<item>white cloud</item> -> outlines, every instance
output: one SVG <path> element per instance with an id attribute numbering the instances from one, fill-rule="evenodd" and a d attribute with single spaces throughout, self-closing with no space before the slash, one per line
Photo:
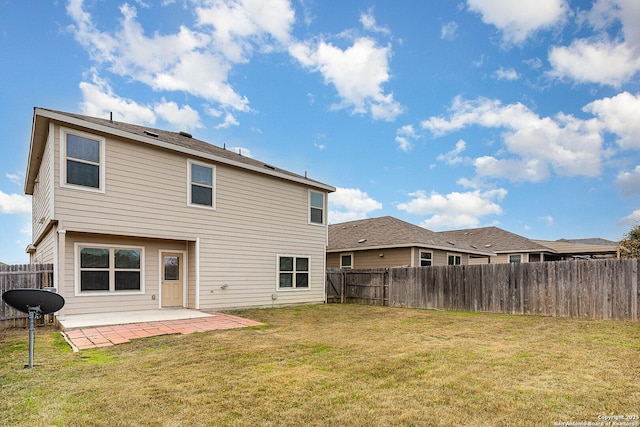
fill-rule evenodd
<path id="1" fill-rule="evenodd" d="M 499 80 L 506 80 L 511 81 L 516 80 L 520 78 L 520 74 L 513 68 L 504 68 L 502 67 L 495 71 L 495 77 Z"/>
<path id="2" fill-rule="evenodd" d="M 305 67 L 321 73 L 326 84 L 332 84 L 336 89 L 341 99 L 340 103 L 333 105 L 334 109 L 350 108 L 353 113 L 360 114 L 370 113 L 372 118 L 393 121 L 399 114 L 403 113 L 404 108 L 394 100 L 392 94 L 385 94 L 382 85 L 390 79 L 388 59 L 391 48 L 378 46 L 372 38 L 362 37 L 355 40 L 351 46 L 343 50 L 333 44 L 322 41 L 318 43 L 294 43 L 289 50 L 290 54 Z"/>
<path id="3" fill-rule="evenodd" d="M 153 110 L 150 106 L 142 105 L 132 100 L 123 98 L 114 94 L 110 86 L 103 80 L 94 74 L 93 79 L 93 83 L 86 82 L 82 82 L 78 85 L 82 93 L 83 100 L 80 106 L 83 114 L 95 117 L 109 118 L 110 113 L 113 113 L 113 119 L 117 121 L 121 121 L 146 125 L 153 125 L 156 121 L 156 116 Z"/>
<path id="4" fill-rule="evenodd" d="M 592 113 L 598 117 L 604 129 L 619 136 L 617 142 L 620 148 L 627 150 L 636 150 L 640 149 L 640 94 L 634 95 L 627 92 L 623 92 L 611 98 L 603 98 L 592 102 L 583 107 L 583 111 Z"/>
<path id="5" fill-rule="evenodd" d="M 344 188 L 337 188 L 335 192 L 329 195 L 329 219 L 330 223 L 337 223 L 366 218 L 368 214 L 374 211 L 382 209 L 382 204 L 369 196 L 366 192 L 361 191 L 360 189 Z"/>
<path id="6" fill-rule="evenodd" d="M 414 129 L 413 125 L 406 125 L 396 130 L 395 140 L 399 147 L 402 151 L 407 152 L 411 150 L 414 144 L 410 141 L 417 139 L 419 137 L 416 133 Z"/>
<path id="7" fill-rule="evenodd" d="M 188 105 L 180 107 L 174 102 L 168 102 L 163 99 L 163 102 L 154 104 L 154 112 L 165 121 L 177 127 L 182 130 L 191 130 L 197 128 L 201 128 L 202 126 L 198 112 L 194 110 Z"/>
<path id="8" fill-rule="evenodd" d="M 373 10 L 371 9 L 366 13 L 361 14 L 360 18 L 360 22 L 367 31 L 375 32 L 380 33 L 386 34 L 390 34 L 390 30 L 385 27 L 377 25 L 376 19 L 373 14 Z"/>
<path id="9" fill-rule="evenodd" d="M 597 119 L 583 120 L 561 113 L 553 117 L 540 117 L 521 103 L 504 105 L 498 100 L 482 98 L 470 101 L 456 96 L 449 110 L 450 118 L 432 117 L 422 122 L 421 126 L 438 136 L 474 125 L 490 128 L 504 129 L 502 137 L 508 152 L 514 157 L 502 159 L 486 156 L 476 159 L 475 164 L 478 174 L 517 180 L 539 181 L 549 176 L 549 168 L 559 175 L 570 176 L 576 175 L 589 176 L 596 176 L 601 172 L 602 145 L 601 124 Z"/>
<path id="10" fill-rule="evenodd" d="M 640 194 L 640 165 L 635 167 L 635 169 L 631 171 L 621 171 L 618 175 L 616 179 L 616 184 L 621 190 L 623 194 L 628 195 Z"/>
<path id="11" fill-rule="evenodd" d="M 144 29 L 138 21 L 136 9 L 126 4 L 120 7 L 122 17 L 119 28 L 112 33 L 100 31 L 94 23 L 91 15 L 84 10 L 82 0 L 70 0 L 66 10 L 75 23 L 70 27 L 77 41 L 84 46 L 96 64 L 106 65 L 112 73 L 144 83 L 155 90 L 170 91 L 182 91 L 239 111 L 249 111 L 248 99 L 236 93 L 226 79 L 234 62 L 245 62 L 254 45 L 264 49 L 268 35 L 279 41 L 288 39 L 287 31 L 280 24 L 273 21 L 275 13 L 284 12 L 278 6 L 284 2 L 271 2 L 272 8 L 267 10 L 258 2 L 248 0 L 240 2 L 218 0 L 207 3 L 210 8 L 197 8 L 201 32 L 182 26 L 175 34 L 161 35 L 156 32 L 150 37 L 145 35 Z M 229 22 L 208 19 L 209 12 L 217 9 L 221 13 L 232 10 L 238 13 L 232 15 L 239 20 Z M 287 20 L 286 13 L 276 19 Z M 248 27 L 242 26 L 249 21 Z"/>
<path id="12" fill-rule="evenodd" d="M 549 73 L 552 77 L 569 78 L 582 83 L 595 83 L 617 87 L 629 81 L 640 69 L 640 58 L 628 44 L 608 41 L 594 41 L 583 39 L 573 40 L 570 46 L 552 47 L 549 52 L 549 60 L 553 68 Z"/>
<path id="13" fill-rule="evenodd" d="M 30 196 L 24 196 L 16 193 L 8 194 L 0 191 L 0 214 L 14 214 L 31 213 L 31 207 L 32 205 Z"/>
<path id="14" fill-rule="evenodd" d="M 139 104 L 134 100 L 123 98 L 114 93 L 110 85 L 104 80 L 98 77 L 93 69 L 92 83 L 82 81 L 79 85 L 82 93 L 83 100 L 80 106 L 83 114 L 96 117 L 108 118 L 112 112 L 114 120 L 145 125 L 154 125 L 159 117 L 160 118 L 179 130 L 191 130 L 202 127 L 200 120 L 199 113 L 187 105 L 180 107 L 174 102 L 164 100 L 156 103 L 152 106 Z"/>
<path id="15" fill-rule="evenodd" d="M 621 225 L 634 226 L 639 225 L 640 223 L 640 209 L 634 211 L 630 214 L 620 220 L 619 222 Z"/>
<path id="16" fill-rule="evenodd" d="M 20 185 L 23 183 L 24 179 L 24 174 L 25 173 L 22 172 L 18 173 L 6 173 L 5 175 L 7 179 L 11 182 L 15 184 Z"/>
<path id="17" fill-rule="evenodd" d="M 198 24 L 202 27 L 213 27 L 212 35 L 213 39 L 212 45 L 230 61 L 234 63 L 245 62 L 252 52 L 255 45 L 264 51 L 272 50 L 271 41 L 275 42 L 281 45 L 286 45 L 290 42 L 292 26 L 294 22 L 295 14 L 288 0 L 274 0 L 267 2 L 260 0 L 214 0 L 212 1 L 202 2 L 202 6 L 197 7 Z"/>
<path id="18" fill-rule="evenodd" d="M 412 199 L 406 203 L 397 204 L 397 209 L 416 215 L 422 216 L 431 215 L 429 219 L 423 221 L 421 225 L 427 228 L 436 230 L 460 228 L 468 228 L 477 227 L 480 223 L 481 218 L 491 215 L 502 215 L 502 209 L 499 204 L 507 194 L 507 190 L 501 188 L 485 191 L 453 192 L 445 195 L 435 192 L 428 194 L 421 190 L 409 194 Z"/>
<path id="19" fill-rule="evenodd" d="M 455 39 L 457 35 L 458 25 L 456 22 L 449 22 L 447 23 L 442 25 L 441 28 L 440 38 L 445 40 L 449 40 L 450 41 Z"/>
<path id="20" fill-rule="evenodd" d="M 568 46 L 562 46 L 552 47 L 549 52 L 549 60 L 552 66 L 550 75 L 555 77 L 572 79 L 580 83 L 594 83 L 619 87 L 633 78 L 640 70 L 640 27 L 638 23 L 640 19 L 640 3 L 636 0 L 598 0 L 593 3 L 591 10 L 579 14 L 579 20 L 587 23 L 597 32 L 596 36 L 586 39 L 576 39 Z"/>
<path id="21" fill-rule="evenodd" d="M 223 122 L 215 126 L 216 129 L 228 128 L 232 126 L 239 126 L 239 122 L 232 113 L 227 113 L 226 112 L 225 117 Z"/>
<path id="22" fill-rule="evenodd" d="M 464 158 L 458 156 L 466 150 L 466 143 L 464 140 L 460 139 L 456 144 L 455 148 L 447 153 L 438 155 L 437 160 L 445 162 L 450 165 L 453 165 L 464 162 Z"/>
<path id="23" fill-rule="evenodd" d="M 554 221 L 554 220 L 553 216 L 549 215 L 545 215 L 547 216 L 538 217 L 539 220 L 546 223 L 548 225 L 553 225 Z"/>
<path id="24" fill-rule="evenodd" d="M 568 7 L 564 0 L 521 0 L 517 1 L 507 0 L 467 0 L 468 6 L 471 11 L 481 14 L 483 23 L 493 25 L 503 33 L 503 39 L 509 43 L 522 43 L 538 29 L 551 27 L 564 19 L 568 11 Z"/>

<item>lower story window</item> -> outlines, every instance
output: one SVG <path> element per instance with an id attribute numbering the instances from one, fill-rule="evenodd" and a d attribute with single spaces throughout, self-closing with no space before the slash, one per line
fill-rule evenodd
<path id="1" fill-rule="evenodd" d="M 98 292 L 138 292 L 142 290 L 142 264 L 143 248 L 105 247 L 82 245 L 79 249 L 79 283 L 78 288 L 81 293 Z"/>
<path id="2" fill-rule="evenodd" d="M 448 265 L 460 265 L 461 263 L 461 256 L 459 255 L 448 255 Z"/>
<path id="3" fill-rule="evenodd" d="M 428 266 L 432 266 L 432 252 L 420 252 L 420 265 L 421 267 Z"/>
<path id="4" fill-rule="evenodd" d="M 283 289 L 293 289 L 298 288 L 309 289 L 309 257 L 303 256 L 278 256 L 278 288 Z"/>

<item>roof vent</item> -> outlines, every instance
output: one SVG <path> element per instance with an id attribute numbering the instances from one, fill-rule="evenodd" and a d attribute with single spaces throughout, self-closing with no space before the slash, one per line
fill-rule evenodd
<path id="1" fill-rule="evenodd" d="M 478 249 L 477 246 L 476 246 L 472 244 L 469 246 L 474 249 Z"/>
<path id="2" fill-rule="evenodd" d="M 184 131 L 180 131 L 179 134 L 180 135 L 188 138 L 192 138 L 192 135 L 189 133 Z"/>
<path id="3" fill-rule="evenodd" d="M 264 168 L 265 167 L 269 169 L 274 170 L 276 169 L 276 167 L 268 164 L 264 164 Z"/>
<path id="4" fill-rule="evenodd" d="M 492 246 L 492 244 L 486 244 L 485 247 L 488 248 Z"/>
<path id="5" fill-rule="evenodd" d="M 361 244 L 362 243 L 366 242 L 368 240 L 366 239 L 361 239 L 357 242 Z"/>
<path id="6" fill-rule="evenodd" d="M 159 133 L 158 135 L 157 133 L 146 130 L 143 132 L 147 135 L 157 138 L 159 137 Z"/>
<path id="7" fill-rule="evenodd" d="M 447 241 L 447 243 L 453 246 L 455 246 L 455 243 L 451 241 Z"/>

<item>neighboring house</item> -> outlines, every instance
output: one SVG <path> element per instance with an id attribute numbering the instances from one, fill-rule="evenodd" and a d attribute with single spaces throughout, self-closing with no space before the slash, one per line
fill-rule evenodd
<path id="1" fill-rule="evenodd" d="M 540 240 L 532 240 L 535 242 L 543 245 L 553 250 L 558 258 L 565 260 L 576 259 L 594 259 L 619 258 L 619 243 L 597 238 L 595 239 L 573 239 L 575 240 L 562 239 L 554 241 Z"/>
<path id="2" fill-rule="evenodd" d="M 325 252 L 327 241 L 327 195 L 336 188 L 195 139 L 185 132 L 177 133 L 68 113 L 36 108 L 34 114 L 25 187 L 25 193 L 33 196 L 33 242 L 28 248 L 32 263 L 54 263 L 54 284 L 66 301 L 61 315 L 184 307 L 205 310 L 321 302 L 325 300 Z"/>
<path id="3" fill-rule="evenodd" d="M 494 254 L 489 250 L 446 238 L 438 233 L 429 230 L 389 216 L 361 220 L 329 225 L 329 244 L 327 250 L 327 268 L 351 268 L 356 269 L 404 267 L 468 264 L 478 258 L 487 259 Z"/>
<path id="4" fill-rule="evenodd" d="M 497 263 L 520 262 L 529 262 L 552 261 L 562 259 L 556 254 L 555 250 L 537 242 L 494 226 L 488 227 L 438 232 L 442 238 L 454 240 L 470 244 L 494 253 L 490 259 L 475 259 L 473 263 Z"/>

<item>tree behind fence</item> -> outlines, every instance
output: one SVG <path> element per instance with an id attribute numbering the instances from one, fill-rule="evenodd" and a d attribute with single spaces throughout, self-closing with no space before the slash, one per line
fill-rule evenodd
<path id="1" fill-rule="evenodd" d="M 23 288 L 41 289 L 53 286 L 53 264 L 25 264 L 23 265 L 4 265 L 0 266 L 0 294 L 12 289 Z M 0 304 L 0 327 L 17 326 L 27 325 L 24 319 L 28 319 L 28 315 L 12 308 L 3 301 Z"/>
<path id="2" fill-rule="evenodd" d="M 638 259 L 617 260 L 599 260 L 450 266 L 382 269 L 374 270 L 327 270 L 327 302 L 345 302 L 384 305 L 399 307 L 437 309 L 584 318 L 626 320 L 637 321 L 639 308 Z"/>

